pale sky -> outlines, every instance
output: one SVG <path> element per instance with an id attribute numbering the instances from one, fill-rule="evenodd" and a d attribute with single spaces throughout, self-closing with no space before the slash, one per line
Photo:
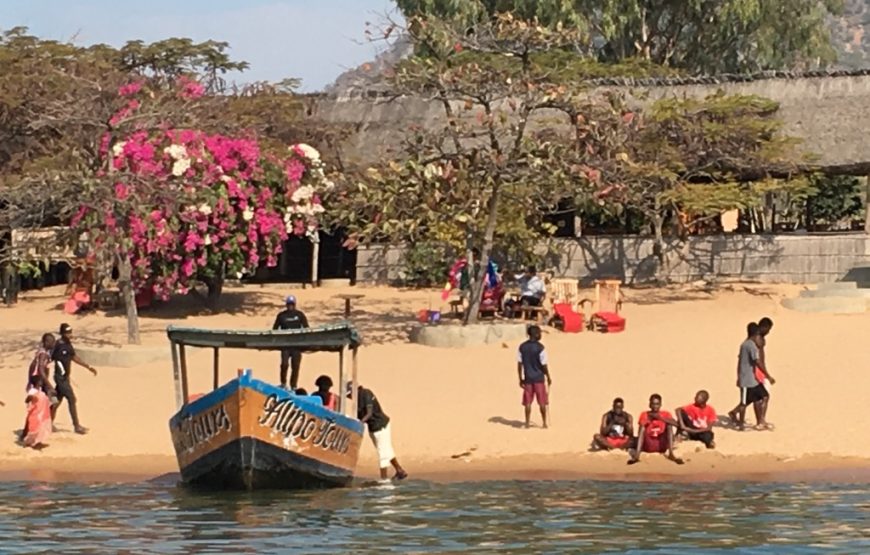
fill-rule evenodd
<path id="1" fill-rule="evenodd" d="M 396 17 L 393 0 L 51 0 L 0 0 L 0 29 L 26 25 L 34 35 L 57 40 L 70 40 L 83 45 L 102 43 L 119 46 L 128 40 L 140 39 L 149 42 L 171 37 L 189 37 L 197 41 L 212 39 L 230 42 L 232 58 L 250 62 L 250 69 L 236 79 L 239 83 L 260 80 L 277 81 L 287 77 L 297 77 L 303 79 L 303 91 L 315 91 L 330 83 L 342 72 L 374 58 L 379 47 L 365 40 L 366 22 L 378 23 L 387 12 Z"/>

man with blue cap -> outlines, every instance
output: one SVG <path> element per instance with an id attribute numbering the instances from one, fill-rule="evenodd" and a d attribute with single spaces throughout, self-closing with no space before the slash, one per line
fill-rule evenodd
<path id="1" fill-rule="evenodd" d="M 273 330 L 290 330 L 308 328 L 309 325 L 305 314 L 296 308 L 296 300 L 295 296 L 291 295 L 286 297 L 285 302 L 286 308 L 278 314 L 273 325 Z M 289 388 L 295 391 L 297 387 L 301 363 L 302 355 L 301 351 L 294 349 L 286 349 L 281 351 L 280 382 L 281 386 L 286 388 L 288 386 L 287 377 L 288 365 L 291 369 Z"/>

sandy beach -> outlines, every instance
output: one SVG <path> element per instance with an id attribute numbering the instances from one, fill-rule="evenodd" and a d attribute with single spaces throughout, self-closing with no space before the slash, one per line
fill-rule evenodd
<path id="1" fill-rule="evenodd" d="M 86 437 L 72 434 L 68 410 L 62 405 L 48 449 L 37 452 L 17 446 L 14 435 L 24 421 L 24 386 L 27 366 L 41 334 L 66 321 L 74 326 L 78 346 L 122 345 L 127 330 L 124 316 L 92 313 L 79 317 L 62 314 L 62 287 L 26 293 L 15 307 L 0 307 L 0 398 L 7 406 L 0 409 L 0 479 L 83 480 L 107 481 L 150 478 L 177 471 L 167 423 L 175 407 L 165 327 L 171 323 L 218 328 L 263 328 L 270 325 L 286 294 L 295 293 L 313 325 L 340 319 L 344 303 L 334 295 L 349 292 L 366 295 L 354 304 L 353 320 L 367 342 L 360 354 L 361 383 L 375 391 L 393 422 L 393 437 L 400 460 L 414 477 L 438 480 L 536 478 L 680 479 L 783 478 L 870 479 L 870 446 L 862 441 L 870 420 L 864 409 L 870 396 L 870 349 L 867 344 L 870 314 L 848 315 L 802 314 L 781 308 L 780 299 L 798 293 L 800 286 L 736 285 L 711 291 L 689 287 L 628 290 L 623 313 L 628 322 L 626 333 L 607 335 L 584 332 L 576 335 L 550 330 L 544 336 L 553 375 L 551 429 L 524 429 L 515 369 L 515 345 L 493 345 L 457 350 L 437 349 L 408 343 L 406 332 L 417 309 L 441 306 L 440 291 L 366 287 L 317 289 L 272 285 L 227 288 L 220 312 L 211 315 L 189 296 L 145 311 L 140 320 L 144 345 L 167 346 L 167 360 L 129 368 L 98 367 L 97 378 L 80 367 L 73 370 L 81 420 L 91 431 Z M 699 443 L 682 443 L 677 451 L 688 463 L 679 467 L 658 456 L 646 456 L 641 464 L 628 468 L 625 453 L 589 453 L 589 440 L 614 396 L 624 397 L 628 412 L 639 415 L 651 393 L 661 393 L 668 411 L 690 402 L 696 390 L 706 388 L 718 413 L 725 414 L 737 403 L 735 380 L 736 356 L 747 322 L 769 315 L 776 324 L 768 339 L 767 362 L 776 380 L 768 418 L 777 426 L 775 432 L 716 430 L 718 449 L 707 453 Z M 277 354 L 227 350 L 221 359 L 226 380 L 240 367 L 250 367 L 262 379 L 277 380 Z M 306 355 L 299 385 L 311 389 L 318 374 L 338 375 L 333 355 Z M 192 391 L 206 391 L 210 383 L 210 353 L 194 351 L 190 359 Z M 373 446 L 366 440 L 357 473 L 366 478 L 377 473 Z"/>

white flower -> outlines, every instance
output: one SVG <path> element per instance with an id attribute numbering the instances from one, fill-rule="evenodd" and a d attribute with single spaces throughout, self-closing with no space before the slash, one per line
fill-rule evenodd
<path id="1" fill-rule="evenodd" d="M 233 180 L 232 179 L 230 176 L 226 175 L 222 175 L 220 178 L 223 182 L 228 184 L 229 183 Z"/>
<path id="2" fill-rule="evenodd" d="M 443 176 L 443 171 L 441 167 L 432 163 L 430 163 L 425 166 L 424 171 L 424 177 L 427 179 L 431 179 Z"/>
<path id="3" fill-rule="evenodd" d="M 181 160 L 187 158 L 187 153 L 186 149 L 183 145 L 173 144 L 163 149 L 163 153 L 167 154 L 175 160 Z"/>
<path id="4" fill-rule="evenodd" d="M 247 207 L 243 212 L 242 216 L 244 221 L 250 221 L 253 219 L 254 215 L 254 211 L 249 207 Z"/>
<path id="5" fill-rule="evenodd" d="M 335 187 L 335 183 L 331 180 L 327 179 L 323 181 L 323 185 L 324 189 L 328 191 L 334 189 Z"/>
<path id="6" fill-rule="evenodd" d="M 180 177 L 190 168 L 191 164 L 190 160 L 186 158 L 175 160 L 172 168 L 172 172 L 173 176 Z"/>
<path id="7" fill-rule="evenodd" d="M 207 234 L 204 239 L 204 245 L 208 246 L 212 244 L 212 240 L 210 235 Z"/>
<path id="8" fill-rule="evenodd" d="M 308 200 L 312 198 L 315 192 L 314 188 L 310 186 L 302 186 L 297 189 L 293 194 L 290 200 L 295 203 L 300 203 Z"/>
<path id="9" fill-rule="evenodd" d="M 324 213 L 325 211 L 324 207 L 320 204 L 313 204 L 311 208 L 311 212 L 315 215 Z"/>
<path id="10" fill-rule="evenodd" d="M 199 206 L 197 210 L 202 214 L 207 216 L 211 214 L 212 212 L 212 208 L 208 204 L 204 203 Z"/>
<path id="11" fill-rule="evenodd" d="M 314 148 L 307 144 L 303 143 L 295 144 L 292 148 L 298 150 L 304 157 L 313 162 L 320 161 L 320 153 Z"/>
<path id="12" fill-rule="evenodd" d="M 112 149 L 113 155 L 115 156 L 119 156 L 123 153 L 123 149 L 126 143 L 126 141 L 122 141 L 115 143 L 115 144 Z"/>

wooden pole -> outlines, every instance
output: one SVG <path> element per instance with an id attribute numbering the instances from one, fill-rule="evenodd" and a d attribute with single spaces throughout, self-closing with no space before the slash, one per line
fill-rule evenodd
<path id="1" fill-rule="evenodd" d="M 214 347 L 213 352 L 213 389 L 216 390 L 219 386 L 219 347 Z"/>
<path id="2" fill-rule="evenodd" d="M 184 405 L 188 402 L 189 394 L 187 368 L 185 346 L 184 344 L 180 344 L 179 347 L 180 364 L 183 401 Z"/>
<path id="3" fill-rule="evenodd" d="M 345 414 L 345 409 L 347 405 L 345 392 L 346 390 L 346 385 L 344 363 L 344 353 L 345 349 L 343 346 L 339 353 L 339 383 L 338 404 L 337 409 L 340 414 Z"/>
<path id="4" fill-rule="evenodd" d="M 311 276 L 311 281 L 313 286 L 316 287 L 318 283 L 319 275 L 318 277 L 319 256 L 320 248 L 319 241 L 319 237 L 315 237 L 317 238 L 312 239 L 313 245 L 312 257 Z"/>
<path id="5" fill-rule="evenodd" d="M 870 234 L 870 175 L 865 177 L 865 220 L 864 229 L 865 233 Z"/>
<path id="6" fill-rule="evenodd" d="M 176 407 L 179 411 L 185 403 L 185 399 L 183 393 L 179 360 L 178 346 L 173 340 L 171 343 L 171 352 L 173 367 L 173 377 L 175 388 Z"/>
<path id="7" fill-rule="evenodd" d="M 358 413 L 357 405 L 358 399 L 358 360 L 357 362 L 358 347 L 354 347 L 352 350 L 352 393 L 350 401 L 350 407 L 351 413 L 349 417 L 356 418 Z"/>

